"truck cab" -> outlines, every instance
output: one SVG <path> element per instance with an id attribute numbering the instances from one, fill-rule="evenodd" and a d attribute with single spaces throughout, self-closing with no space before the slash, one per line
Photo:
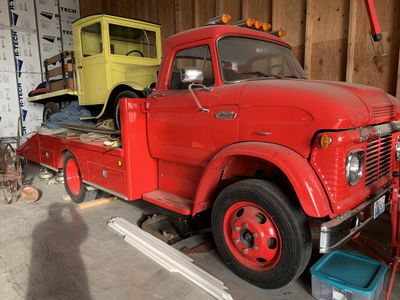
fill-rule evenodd
<path id="1" fill-rule="evenodd" d="M 107 15 L 92 15 L 77 20 L 73 24 L 74 52 L 64 52 L 54 57 L 45 60 L 46 90 L 44 94 L 35 95 L 27 99 L 32 102 L 45 104 L 44 115 L 44 122 L 48 121 L 48 117 L 60 108 L 65 106 L 71 101 L 78 100 L 80 105 L 90 110 L 93 118 L 102 117 L 105 113 L 109 116 L 116 117 L 118 100 L 122 97 L 143 97 L 143 89 L 155 86 L 158 70 L 161 60 L 161 46 L 160 25 L 133 19 Z"/>
<path id="2" fill-rule="evenodd" d="M 160 26 L 146 22 L 113 16 L 99 15 L 83 18 L 73 23 L 74 47 L 77 73 L 79 102 L 80 106 L 103 105 L 103 112 L 106 108 L 107 101 L 114 101 L 115 96 L 123 90 L 131 90 L 140 96 L 145 88 L 155 84 L 157 75 L 157 71 L 161 61 L 161 53 Z"/>

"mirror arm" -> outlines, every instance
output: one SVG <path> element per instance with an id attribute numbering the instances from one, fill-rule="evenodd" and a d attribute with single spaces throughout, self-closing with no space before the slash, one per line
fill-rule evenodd
<path id="1" fill-rule="evenodd" d="M 201 112 L 209 113 L 210 111 L 209 109 L 202 107 L 202 106 L 198 99 L 194 93 L 192 87 L 197 87 L 207 91 L 211 91 L 213 89 L 209 87 L 207 87 L 201 84 L 191 83 L 190 85 L 189 83 L 188 90 L 190 91 L 195 102 Z"/>

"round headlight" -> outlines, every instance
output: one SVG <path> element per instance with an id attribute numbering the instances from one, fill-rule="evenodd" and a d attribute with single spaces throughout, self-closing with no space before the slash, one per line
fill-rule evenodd
<path id="1" fill-rule="evenodd" d="M 346 179 L 349 184 L 353 186 L 357 184 L 360 180 L 363 174 L 364 156 L 364 151 L 360 150 L 362 151 L 354 151 L 350 152 L 347 156 L 346 163 Z"/>

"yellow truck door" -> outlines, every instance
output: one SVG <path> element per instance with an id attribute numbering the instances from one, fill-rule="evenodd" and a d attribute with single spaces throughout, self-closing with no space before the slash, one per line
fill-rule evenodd
<path id="1" fill-rule="evenodd" d="M 79 100 L 80 105 L 87 105 L 104 104 L 108 93 L 106 66 L 107 66 L 104 45 L 108 45 L 105 41 L 103 23 L 99 20 L 84 24 L 79 29 L 74 31 L 75 34 L 74 39 L 76 59 L 76 66 L 78 82 Z"/>

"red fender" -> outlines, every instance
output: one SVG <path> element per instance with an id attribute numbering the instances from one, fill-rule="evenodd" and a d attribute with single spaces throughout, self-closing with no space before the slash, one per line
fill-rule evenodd
<path id="1" fill-rule="evenodd" d="M 194 215 L 212 206 L 213 199 L 210 199 L 218 184 L 226 164 L 229 159 L 234 156 L 241 155 L 259 158 L 274 164 L 285 174 L 291 183 L 297 195 L 304 212 L 311 217 L 323 217 L 332 214 L 328 198 L 320 181 L 316 174 L 307 160 L 296 152 L 290 149 L 280 145 L 260 142 L 244 142 L 233 144 L 226 147 L 216 154 L 211 160 L 201 178 L 194 203 L 192 214 Z"/>

